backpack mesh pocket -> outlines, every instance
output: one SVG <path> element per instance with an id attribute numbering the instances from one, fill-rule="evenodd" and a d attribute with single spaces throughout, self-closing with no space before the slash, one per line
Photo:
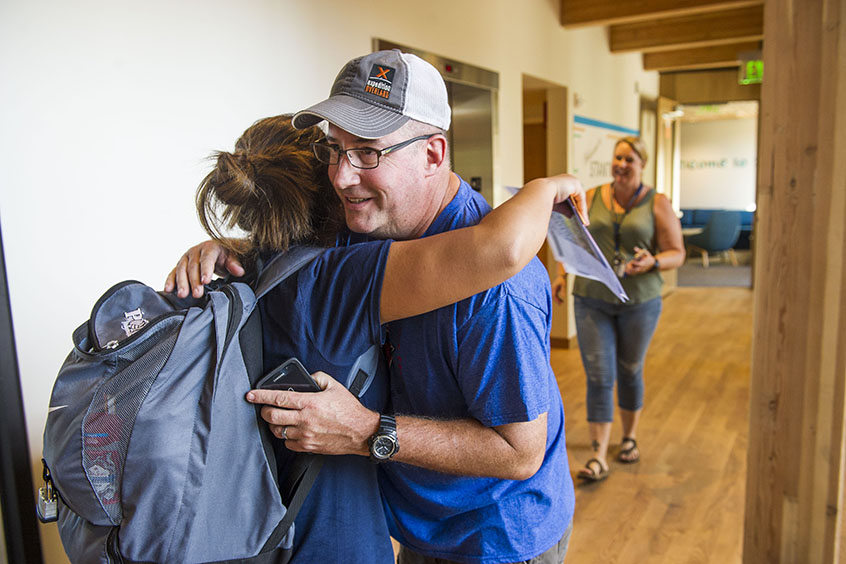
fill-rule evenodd
<path id="1" fill-rule="evenodd" d="M 123 351 L 117 351 L 117 373 L 101 385 L 94 397 L 82 422 L 83 441 L 82 454 L 85 474 L 100 504 L 112 523 L 117 526 L 122 519 L 121 486 L 130 437 L 136 416 L 153 383 L 170 356 L 179 333 L 178 329 L 182 319 L 173 317 L 152 328 L 151 335 Z M 170 330 L 166 337 L 151 338 L 153 333 Z"/>

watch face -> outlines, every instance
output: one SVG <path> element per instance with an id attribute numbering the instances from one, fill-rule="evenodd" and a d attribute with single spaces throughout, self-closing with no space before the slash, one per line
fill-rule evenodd
<path id="1" fill-rule="evenodd" d="M 387 436 L 377 436 L 373 442 L 371 451 L 374 457 L 381 459 L 387 459 L 394 453 L 395 443 L 391 437 Z"/>

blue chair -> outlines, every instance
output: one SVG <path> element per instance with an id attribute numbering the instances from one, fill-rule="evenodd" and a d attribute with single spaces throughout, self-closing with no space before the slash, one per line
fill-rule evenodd
<path id="1" fill-rule="evenodd" d="M 709 253 L 720 253 L 724 255 L 728 255 L 733 266 L 737 266 L 737 259 L 733 249 L 739 237 L 741 226 L 741 215 L 740 211 L 716 210 L 712 212 L 702 232 L 685 237 L 686 246 L 691 250 L 700 252 L 702 256 L 702 261 L 705 268 L 709 267 Z"/>

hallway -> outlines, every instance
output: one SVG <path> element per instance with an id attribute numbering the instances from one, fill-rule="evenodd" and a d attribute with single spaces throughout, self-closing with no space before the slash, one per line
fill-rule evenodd
<path id="1" fill-rule="evenodd" d="M 646 403 L 638 438 L 643 459 L 635 465 L 622 465 L 615 458 L 621 434 L 619 419 L 614 422 L 609 458 L 612 472 L 607 480 L 597 484 L 577 484 L 575 525 L 566 563 L 706 563 L 721 564 L 741 561 L 746 467 L 753 294 L 746 288 L 679 288 L 664 300 L 664 310 L 646 360 Z M 551 362 L 558 379 L 565 407 L 570 464 L 573 474 L 590 456 L 585 410 L 585 378 L 577 349 L 553 349 Z"/>

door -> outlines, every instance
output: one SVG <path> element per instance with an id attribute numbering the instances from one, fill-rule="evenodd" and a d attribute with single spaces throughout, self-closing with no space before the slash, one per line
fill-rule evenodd
<path id="1" fill-rule="evenodd" d="M 659 97 L 657 103 L 657 123 L 655 129 L 655 188 L 658 193 L 663 193 L 670 201 L 676 214 L 680 216 L 679 197 L 680 192 L 679 175 L 679 128 L 675 113 L 678 103 L 674 100 L 664 97 Z M 667 295 L 677 288 L 677 269 L 661 272 L 664 279 L 663 295 Z"/>

